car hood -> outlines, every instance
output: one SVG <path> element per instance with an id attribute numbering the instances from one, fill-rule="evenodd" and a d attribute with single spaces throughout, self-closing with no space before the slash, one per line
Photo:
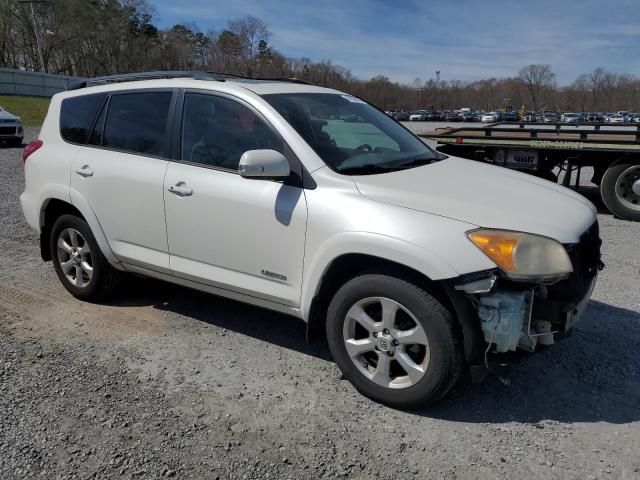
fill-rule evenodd
<path id="1" fill-rule="evenodd" d="M 4 111 L 0 111 L 0 120 L 13 120 L 13 121 L 17 120 L 15 115 L 3 110 Z"/>
<path id="2" fill-rule="evenodd" d="M 481 227 L 506 229 L 534 233 L 552 238 L 564 243 L 576 243 L 581 235 L 596 220 L 596 210 L 593 204 L 577 193 L 553 183 L 530 175 L 499 167 L 454 157 L 450 157 L 442 161 L 429 165 L 385 174 L 357 176 L 353 178 L 360 193 L 369 199 L 451 218 Z"/>

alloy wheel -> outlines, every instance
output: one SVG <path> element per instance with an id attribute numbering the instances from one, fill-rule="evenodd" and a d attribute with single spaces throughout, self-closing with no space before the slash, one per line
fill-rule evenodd
<path id="1" fill-rule="evenodd" d="M 429 342 L 425 331 L 420 323 L 408 309 L 396 301 L 383 297 L 369 297 L 356 302 L 348 311 L 344 322 L 343 333 L 344 346 L 350 358 L 359 371 L 368 379 L 381 386 L 394 389 L 408 388 L 418 383 L 424 376 L 429 365 L 430 357 Z"/>
<path id="2" fill-rule="evenodd" d="M 79 231 L 73 228 L 66 228 L 59 233 L 57 244 L 57 253 L 58 261 L 63 273 L 69 282 L 76 287 L 81 288 L 85 287 L 90 283 L 93 276 L 93 261 L 89 245 L 86 240 Z"/>

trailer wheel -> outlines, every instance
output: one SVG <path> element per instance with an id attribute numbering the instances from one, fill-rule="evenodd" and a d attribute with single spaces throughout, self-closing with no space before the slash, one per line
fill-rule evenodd
<path id="1" fill-rule="evenodd" d="M 640 163 L 622 162 L 611 167 L 607 170 L 602 178 L 601 187 L 601 195 L 604 202 L 608 209 L 616 216 L 622 219 L 636 221 L 640 221 Z"/>

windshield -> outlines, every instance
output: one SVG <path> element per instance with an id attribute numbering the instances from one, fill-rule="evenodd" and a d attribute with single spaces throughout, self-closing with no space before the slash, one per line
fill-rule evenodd
<path id="1" fill-rule="evenodd" d="M 360 99 L 346 94 L 320 93 L 298 93 L 294 94 L 274 94 L 264 95 L 265 100 L 275 108 L 309 144 L 329 167 L 340 173 L 354 175 L 381 173 L 423 165 L 445 158 L 429 148 L 419 139 L 388 116 Z"/>

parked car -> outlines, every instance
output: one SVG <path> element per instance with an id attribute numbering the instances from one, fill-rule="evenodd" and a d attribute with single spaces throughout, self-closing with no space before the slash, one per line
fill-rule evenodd
<path id="1" fill-rule="evenodd" d="M 458 112 L 450 111 L 449 112 L 445 112 L 442 118 L 443 121 L 452 122 L 457 122 L 462 121 L 462 119 L 459 114 Z"/>
<path id="2" fill-rule="evenodd" d="M 438 111 L 433 111 L 428 113 L 427 120 L 430 121 L 438 121 L 442 120 L 442 113 Z"/>
<path id="3" fill-rule="evenodd" d="M 475 121 L 475 113 L 470 111 L 464 111 L 460 113 L 460 117 L 463 122 L 470 122 Z"/>
<path id="4" fill-rule="evenodd" d="M 344 122 L 359 123 L 360 123 L 364 122 L 364 118 L 359 115 L 345 115 L 343 118 Z"/>
<path id="5" fill-rule="evenodd" d="M 500 113 L 501 121 L 510 122 L 514 122 L 518 120 L 517 113 L 514 111 L 508 111 Z"/>
<path id="6" fill-rule="evenodd" d="M 580 116 L 577 114 L 568 112 L 561 115 L 561 122 L 568 124 L 575 124 L 580 123 Z"/>
<path id="7" fill-rule="evenodd" d="M 4 143 L 14 146 L 21 146 L 23 141 L 24 131 L 20 117 L 12 114 L 0 106 L 0 145 Z"/>
<path id="8" fill-rule="evenodd" d="M 613 114 L 608 117 L 608 123 L 627 123 L 625 122 L 625 118 L 623 115 L 617 114 Z"/>
<path id="9" fill-rule="evenodd" d="M 622 116 L 623 120 L 625 123 L 630 121 L 630 112 L 628 111 L 618 111 L 617 114 L 618 115 Z"/>
<path id="10" fill-rule="evenodd" d="M 546 111 L 548 112 L 543 112 L 540 116 L 540 121 L 544 123 L 556 123 L 558 122 L 558 118 L 556 113 Z"/>
<path id="11" fill-rule="evenodd" d="M 591 266 L 600 259 L 595 206 L 575 192 L 527 175 L 438 153 L 373 106 L 337 90 L 283 81 L 244 81 L 212 74 L 184 78 L 189 72 L 167 78 L 133 81 L 130 75 L 84 81 L 72 90 L 54 95 L 39 136 L 24 149 L 25 190 L 19 198 L 27 223 L 39 234 L 41 256 L 52 263 L 62 285 L 76 298 L 93 302 L 111 295 L 125 271 L 153 277 L 295 316 L 307 322 L 310 336 L 323 329 L 334 360 L 357 390 L 379 402 L 404 409 L 436 402 L 470 376 L 471 365 L 484 365 L 488 355 L 553 343 L 556 333 L 569 331 L 586 307 L 598 269 Z M 334 118 L 362 117 L 361 124 L 311 119 L 309 112 L 320 111 Z"/>
<path id="12" fill-rule="evenodd" d="M 536 113 L 532 111 L 525 111 L 523 115 L 522 120 L 525 122 L 536 122 Z"/>
<path id="13" fill-rule="evenodd" d="M 393 113 L 393 118 L 398 121 L 408 121 L 410 116 L 408 112 L 402 111 L 397 111 Z"/>
<path id="14" fill-rule="evenodd" d="M 426 119 L 426 113 L 422 111 L 417 111 L 410 114 L 409 119 L 411 121 L 425 121 Z"/>
<path id="15" fill-rule="evenodd" d="M 499 121 L 500 117 L 498 113 L 499 112 L 491 112 L 483 114 L 480 121 L 484 123 L 494 123 Z"/>
<path id="16" fill-rule="evenodd" d="M 600 123 L 604 122 L 605 118 L 603 114 L 595 112 L 594 112 L 587 114 L 587 121 L 593 123 Z"/>

